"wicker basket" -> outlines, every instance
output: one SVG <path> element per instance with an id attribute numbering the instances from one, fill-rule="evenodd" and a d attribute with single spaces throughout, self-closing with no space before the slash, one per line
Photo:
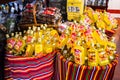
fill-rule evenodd
<path id="1" fill-rule="evenodd" d="M 33 20 L 34 18 L 34 23 L 25 23 L 25 24 L 20 22 L 18 25 L 18 28 L 19 26 L 21 30 L 27 30 L 29 26 L 30 27 L 37 26 L 39 27 L 43 24 L 39 23 L 38 22 L 36 18 L 36 5 L 34 5 L 33 8 L 33 18 L 34 16 Z M 54 28 L 58 27 L 58 25 L 61 21 L 62 17 L 59 17 L 61 18 L 57 20 L 56 23 L 57 24 L 48 24 L 46 23 L 48 27 L 53 27 Z"/>

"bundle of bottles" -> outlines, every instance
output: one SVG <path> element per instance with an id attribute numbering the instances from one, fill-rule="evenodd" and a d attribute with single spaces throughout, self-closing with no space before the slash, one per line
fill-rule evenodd
<path id="1" fill-rule="evenodd" d="M 41 27 L 37 27 L 33 26 L 32 30 L 30 26 L 29 28 L 26 32 L 26 30 L 22 32 L 11 33 L 10 35 L 8 34 L 6 34 L 7 39 L 7 43 L 6 47 L 7 53 L 17 56 L 30 57 L 39 56 L 43 56 L 47 54 L 53 52 L 51 51 L 55 50 L 56 44 L 57 41 L 59 36 L 57 32 L 57 31 L 52 28 L 46 28 L 46 25 L 43 26 L 42 24 Z"/>
<path id="2" fill-rule="evenodd" d="M 99 65 L 101 66 L 109 64 L 109 63 L 115 59 L 116 48 L 116 44 L 114 43 L 115 39 L 115 37 L 114 36 L 108 39 L 108 36 L 105 34 L 106 30 L 112 30 L 117 28 L 117 20 L 108 13 L 106 11 L 102 12 L 98 12 L 88 7 L 86 7 L 83 15 L 81 15 L 79 20 L 78 23 L 76 21 L 72 22 L 67 22 L 60 25 L 58 29 L 59 33 L 61 33 L 59 44 L 58 48 L 61 49 L 61 52 L 64 57 L 68 60 L 76 63 L 82 65 L 96 66 Z"/>
<path id="3" fill-rule="evenodd" d="M 110 37 L 112 38 L 108 39 L 106 34 L 105 34 L 104 30 L 99 30 L 93 27 L 87 27 L 78 23 L 66 23 L 67 25 L 66 29 L 62 32 L 60 37 L 59 40 L 58 48 L 61 49 L 61 52 L 64 57 L 68 60 L 74 62 L 78 64 L 85 65 L 94 66 L 101 65 L 101 66 L 109 64 L 113 59 L 114 61 L 116 50 L 116 44 L 114 43 L 115 37 Z"/>
<path id="4" fill-rule="evenodd" d="M 93 26 L 98 29 L 107 30 L 111 30 L 117 28 L 118 24 L 117 25 L 117 20 L 109 13 L 105 11 L 103 12 L 94 11 L 92 8 L 88 7 L 86 7 L 84 11 L 83 15 L 81 15 L 79 22 L 84 25 L 87 26 Z"/>

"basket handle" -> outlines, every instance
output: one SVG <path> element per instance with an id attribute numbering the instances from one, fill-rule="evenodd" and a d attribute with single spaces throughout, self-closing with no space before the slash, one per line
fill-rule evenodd
<path id="1" fill-rule="evenodd" d="M 35 25 L 37 25 L 36 14 L 36 3 L 33 7 L 33 13 L 34 21 Z"/>

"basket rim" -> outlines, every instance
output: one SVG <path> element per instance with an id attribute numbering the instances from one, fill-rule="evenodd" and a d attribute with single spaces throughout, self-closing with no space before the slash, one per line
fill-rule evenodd
<path id="1" fill-rule="evenodd" d="M 110 63 L 106 65 L 102 66 L 98 65 L 99 66 L 93 66 L 83 65 L 77 64 L 67 60 L 68 59 L 65 59 L 63 55 L 59 52 L 57 52 L 57 55 L 59 55 L 59 58 L 63 59 L 61 60 L 65 62 L 66 61 L 69 63 L 67 64 L 72 64 L 78 66 L 89 68 L 95 67 L 98 68 L 98 67 L 102 69 L 104 69 L 106 66 L 111 65 L 117 65 L 118 64 L 118 60 L 117 57 L 118 59 L 118 54 L 115 54 L 115 59 Z"/>
<path id="2" fill-rule="evenodd" d="M 57 52 L 55 51 L 52 52 L 47 54 L 41 55 L 43 56 L 39 56 L 27 57 L 19 56 L 15 56 L 11 54 L 8 53 L 10 52 L 6 52 L 5 57 L 7 58 L 11 57 L 13 61 L 14 60 L 17 60 L 15 59 L 19 60 L 30 59 L 35 59 L 44 57 L 49 55 L 54 54 Z"/>

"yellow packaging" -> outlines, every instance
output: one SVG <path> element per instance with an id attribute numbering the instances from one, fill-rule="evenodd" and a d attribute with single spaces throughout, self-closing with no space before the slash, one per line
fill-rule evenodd
<path id="1" fill-rule="evenodd" d="M 53 29 L 52 31 L 51 29 L 50 35 L 53 36 L 58 36 L 58 32 L 57 31 Z"/>
<path id="2" fill-rule="evenodd" d="M 95 45 L 96 41 L 95 39 L 92 35 L 92 31 L 93 30 L 89 29 L 85 31 L 84 36 L 86 37 L 84 37 L 87 47 L 90 48 L 92 46 L 90 45 L 94 43 Z"/>
<path id="3" fill-rule="evenodd" d="M 96 43 L 94 39 L 93 38 L 89 39 L 90 38 L 86 37 L 86 44 L 88 48 L 90 48 L 92 43 L 96 44 L 94 43 Z"/>
<path id="4" fill-rule="evenodd" d="M 64 34 L 62 34 L 59 38 L 59 40 L 57 44 L 57 46 L 60 50 L 63 46 L 65 46 L 68 40 L 68 36 L 67 36 Z"/>
<path id="5" fill-rule="evenodd" d="M 15 53 L 17 55 L 22 53 L 22 51 L 26 50 L 24 48 L 26 44 L 25 42 L 26 38 L 25 36 L 23 39 L 18 39 L 14 47 Z"/>
<path id="6" fill-rule="evenodd" d="M 34 50 L 34 44 L 28 44 L 26 49 L 25 56 L 28 57 L 32 57 Z"/>
<path id="7" fill-rule="evenodd" d="M 74 20 L 79 21 L 80 15 L 83 14 L 84 6 L 84 0 L 67 0 L 67 19 L 70 20 Z"/>
<path id="8" fill-rule="evenodd" d="M 96 24 L 98 29 L 106 29 L 106 23 L 105 25 L 104 21 L 100 20 L 97 20 Z"/>
<path id="9" fill-rule="evenodd" d="M 108 25 L 112 24 L 111 23 L 110 18 L 109 20 L 109 16 L 107 12 L 104 12 L 103 17 L 104 22 Z"/>
<path id="10" fill-rule="evenodd" d="M 105 49 L 101 48 L 99 48 L 98 50 L 97 48 L 99 59 L 99 65 L 102 66 L 109 64 L 109 61 L 107 53 L 106 53 Z"/>
<path id="11" fill-rule="evenodd" d="M 107 40 L 105 40 L 103 36 L 100 32 L 95 30 L 94 32 L 93 30 L 92 37 L 95 38 L 96 41 L 102 45 L 104 45 L 105 49 L 107 45 Z"/>
<path id="12" fill-rule="evenodd" d="M 36 44 L 35 45 L 35 55 L 38 55 L 43 53 L 43 45 L 38 43 Z"/>
<path id="13" fill-rule="evenodd" d="M 101 18 L 99 17 L 100 15 L 100 13 L 96 11 L 93 13 L 94 22 L 95 22 Z"/>
<path id="14" fill-rule="evenodd" d="M 96 50 L 97 49 L 91 48 L 88 50 L 88 65 L 91 66 L 97 66 L 98 64 L 98 54 Z"/>
<path id="15" fill-rule="evenodd" d="M 59 36 L 58 32 L 57 31 L 53 29 L 54 30 L 51 30 L 50 34 L 51 42 L 52 46 L 53 44 L 54 50 L 57 45 L 56 41 L 57 42 L 58 42 Z"/>
<path id="16" fill-rule="evenodd" d="M 43 46 L 41 38 L 38 38 L 38 41 L 35 45 L 35 53 L 36 57 L 37 55 L 41 55 L 43 52 Z"/>
<path id="17" fill-rule="evenodd" d="M 13 48 L 17 41 L 18 35 L 17 35 L 14 37 L 13 38 L 14 34 L 14 33 L 11 34 L 13 35 L 10 39 L 10 36 L 8 34 L 6 35 L 7 39 L 7 47 L 8 51 L 9 49 L 13 49 Z"/>
<path id="18" fill-rule="evenodd" d="M 108 41 L 106 50 L 107 54 L 109 57 L 109 59 L 110 61 L 114 59 L 115 56 L 114 55 L 116 52 L 116 44 L 113 42 Z"/>
<path id="19" fill-rule="evenodd" d="M 85 57 L 84 48 L 82 46 L 76 45 L 71 49 L 71 53 L 73 53 L 75 61 L 75 63 L 82 65 L 85 64 Z"/>
<path id="20" fill-rule="evenodd" d="M 33 35 L 37 41 L 38 38 L 38 33 L 36 29 L 38 28 L 34 26 L 33 27 Z"/>
<path id="21" fill-rule="evenodd" d="M 73 46 L 73 42 L 71 38 L 68 38 L 67 44 L 66 44 L 68 49 L 72 47 Z"/>
<path id="22" fill-rule="evenodd" d="M 38 37 L 42 38 L 43 32 L 43 30 L 40 30 L 38 33 Z"/>
<path id="23" fill-rule="evenodd" d="M 50 43 L 49 40 L 44 46 L 44 53 L 46 53 L 47 54 L 52 52 L 53 51 L 53 47 Z"/>
<path id="24" fill-rule="evenodd" d="M 89 7 L 85 7 L 85 13 L 87 13 L 88 17 L 92 20 L 94 20 L 94 15 L 93 17 L 94 10 L 93 9 Z"/>
<path id="25" fill-rule="evenodd" d="M 33 31 L 29 32 L 29 34 L 27 36 L 26 42 L 27 44 L 31 43 L 32 39 L 34 38 L 33 33 Z"/>

